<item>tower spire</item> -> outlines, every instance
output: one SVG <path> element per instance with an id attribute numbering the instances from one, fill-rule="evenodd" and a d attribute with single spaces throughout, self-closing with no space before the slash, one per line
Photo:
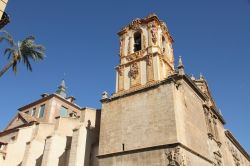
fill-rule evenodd
<path id="1" fill-rule="evenodd" d="M 66 91 L 65 81 L 63 78 L 59 86 L 58 87 L 57 92 L 56 90 L 56 94 L 57 94 L 63 97 L 64 98 L 68 97 L 67 96 Z"/>
<path id="2" fill-rule="evenodd" d="M 178 67 L 178 71 L 179 75 L 185 75 L 184 66 L 182 61 L 182 57 L 180 56 L 179 55 Z"/>

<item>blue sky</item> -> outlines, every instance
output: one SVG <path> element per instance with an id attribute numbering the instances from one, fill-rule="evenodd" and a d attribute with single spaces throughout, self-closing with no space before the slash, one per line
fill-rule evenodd
<path id="1" fill-rule="evenodd" d="M 42 62 L 33 64 L 33 72 L 28 72 L 24 66 L 20 66 L 16 77 L 10 70 L 0 79 L 1 97 L 0 104 L 1 108 L 0 129 L 3 129 L 15 114 L 18 108 L 40 98 L 40 94 L 46 92 L 53 93 L 63 77 L 66 81 L 69 95 L 76 96 L 78 105 L 101 108 L 100 101 L 101 94 L 105 89 L 110 93 L 114 92 L 115 86 L 115 73 L 114 68 L 118 63 L 119 42 L 116 33 L 136 17 L 144 17 L 153 12 L 157 14 L 159 18 L 165 21 L 175 41 L 174 46 L 175 59 L 181 55 L 185 65 L 186 73 L 198 76 L 201 71 L 207 80 L 210 88 L 218 106 L 227 122 L 226 128 L 230 129 L 243 146 L 250 152 L 250 136 L 249 132 L 250 122 L 250 85 L 250 0 L 210 0 L 206 1 L 196 0 L 181 1 L 159 0 L 150 1 L 140 0 L 130 0 L 122 1 L 114 0 L 106 1 L 96 0 L 86 1 L 78 0 L 72 1 L 60 0 L 32 0 L 18 1 L 10 0 L 6 10 L 10 16 L 12 22 L 4 28 L 19 40 L 31 34 L 35 35 L 38 43 L 42 43 L 46 48 L 46 59 Z M 5 57 L 1 56 L 0 67 L 7 63 Z"/>

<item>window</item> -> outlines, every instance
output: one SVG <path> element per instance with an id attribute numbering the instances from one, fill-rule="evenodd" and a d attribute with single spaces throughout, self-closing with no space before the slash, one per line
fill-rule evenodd
<path id="1" fill-rule="evenodd" d="M 38 118 L 42 118 L 44 115 L 45 108 L 45 104 L 44 104 L 40 106 Z"/>
<path id="2" fill-rule="evenodd" d="M 164 36 L 162 36 L 162 53 L 165 53 L 166 51 L 166 41 Z"/>
<path id="3" fill-rule="evenodd" d="M 27 114 L 31 113 L 30 112 L 29 110 L 24 112 Z"/>
<path id="4" fill-rule="evenodd" d="M 31 111 L 31 116 L 35 116 L 36 114 L 36 108 L 33 108 Z"/>
<path id="5" fill-rule="evenodd" d="M 140 32 L 136 32 L 135 34 L 134 32 L 134 52 L 141 50 L 141 33 Z"/>
<path id="6" fill-rule="evenodd" d="M 67 108 L 63 106 L 61 106 L 60 113 L 60 117 L 67 117 L 68 115 L 68 108 Z"/>

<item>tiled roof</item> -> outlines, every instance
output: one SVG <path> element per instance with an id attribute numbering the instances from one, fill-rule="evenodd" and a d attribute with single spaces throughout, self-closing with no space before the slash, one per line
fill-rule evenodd
<path id="1" fill-rule="evenodd" d="M 38 119 L 26 113 L 22 112 L 18 112 L 18 113 L 25 121 L 29 123 L 30 122 L 37 122 L 38 120 Z"/>

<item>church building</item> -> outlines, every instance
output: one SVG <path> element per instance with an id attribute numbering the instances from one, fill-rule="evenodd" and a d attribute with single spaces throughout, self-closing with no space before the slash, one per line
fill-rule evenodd
<path id="1" fill-rule="evenodd" d="M 115 92 L 110 96 L 107 92 L 103 92 L 101 99 L 102 109 L 81 107 L 75 103 L 75 97 L 67 95 L 64 79 L 54 94 L 42 94 L 41 98 L 19 108 L 17 114 L 0 134 L 0 166 L 250 166 L 250 156 L 235 138 L 230 131 L 224 128 L 226 122 L 217 107 L 208 87 L 208 83 L 202 75 L 198 79 L 187 75 L 181 57 L 179 57 L 177 66 L 174 65 L 174 55 L 172 45 L 174 41 L 165 23 L 154 14 L 141 19 L 135 19 L 118 33 L 120 44 L 120 61 L 116 68 L 116 85 Z"/>

